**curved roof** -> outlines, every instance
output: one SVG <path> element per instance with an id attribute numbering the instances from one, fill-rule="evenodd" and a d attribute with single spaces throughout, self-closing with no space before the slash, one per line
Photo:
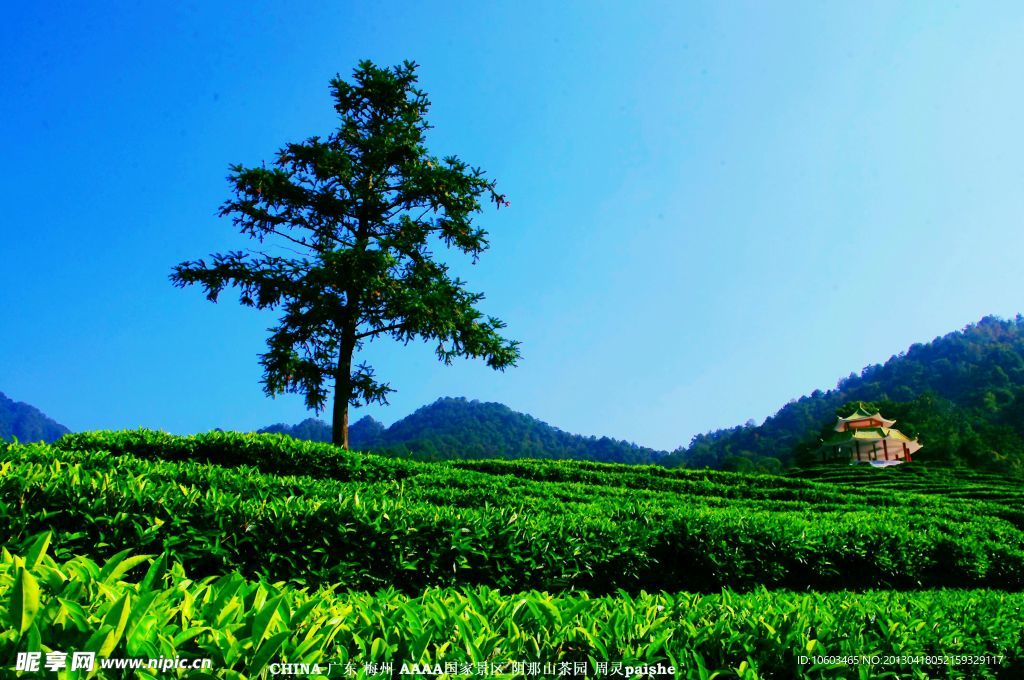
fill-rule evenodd
<path id="1" fill-rule="evenodd" d="M 837 423 L 835 429 L 837 432 L 846 430 L 843 425 L 847 423 L 870 419 L 880 421 L 885 428 L 891 427 L 897 421 L 887 419 L 881 416 L 880 412 L 869 413 L 862 402 L 859 402 L 857 408 L 849 416 L 843 417 L 837 417 Z"/>
<path id="2" fill-rule="evenodd" d="M 877 411 L 873 414 L 869 413 L 862 402 L 859 402 L 857 408 L 848 416 L 838 418 L 841 420 L 848 421 L 874 417 L 880 415 Z"/>

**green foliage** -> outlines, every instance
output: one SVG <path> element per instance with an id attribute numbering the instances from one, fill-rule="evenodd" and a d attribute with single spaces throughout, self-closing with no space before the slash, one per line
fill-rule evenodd
<path id="1" fill-rule="evenodd" d="M 1014 476 L 1024 475 L 1024 318 L 1019 315 L 1012 321 L 989 317 L 926 344 L 917 344 L 883 364 L 866 367 L 859 375 L 852 374 L 827 393 L 818 391 L 791 402 L 759 426 L 747 425 L 696 436 L 687 448 L 677 450 L 666 462 L 694 467 L 738 468 L 748 462 L 750 467 L 758 468 L 766 458 L 775 457 L 787 466 L 823 426 L 834 424 L 835 413 L 849 403 L 864 401 L 878 404 L 886 417 L 898 419 L 897 427 L 906 432 L 910 424 L 925 446 L 919 458 L 920 462 L 945 461 Z"/>
<path id="2" fill-rule="evenodd" d="M 505 594 L 489 588 L 430 589 L 412 598 L 388 589 L 372 594 L 327 589 L 310 592 L 263 580 L 248 580 L 235 573 L 192 580 L 179 563 L 122 553 L 103 564 L 82 556 L 59 562 L 43 551 L 31 559 L 4 551 L 0 559 L 0 662 L 10 669 L 18 651 L 83 650 L 119 657 L 199 657 L 212 659 L 212 674 L 236 680 L 258 677 L 270 660 L 321 665 L 321 678 L 333 662 L 333 677 L 344 677 L 344 663 L 355 662 L 362 678 L 363 664 L 390 662 L 418 664 L 618 661 L 632 665 L 664 663 L 676 666 L 680 677 L 777 677 L 828 678 L 851 671 L 844 665 L 800 664 L 799 655 L 997 655 L 1003 657 L 1001 665 L 960 666 L 957 670 L 975 677 L 1009 677 L 1024 671 L 1024 622 L 1019 615 L 1024 595 L 985 591 L 792 593 L 757 590 L 744 594 L 727 591 L 709 595 L 625 593 L 596 598 L 580 593 L 552 594 L 534 591 Z M 897 661 L 883 670 L 902 674 L 945 674 L 950 669 L 939 662 L 911 663 Z M 25 582 L 36 584 L 30 596 L 34 612 L 26 618 Z M 192 671 L 177 671 L 178 677 L 199 677 Z M 153 672 L 139 671 L 139 678 L 155 678 Z"/>
<path id="3" fill-rule="evenodd" d="M 227 286 L 238 288 L 242 305 L 281 311 L 278 323 L 271 331 L 267 352 L 261 355 L 266 394 L 304 393 L 307 406 L 320 412 L 327 402 L 334 383 L 334 442 L 347 445 L 347 406 L 386 401 L 390 386 L 377 380 L 373 369 L 364 363 L 353 368 L 353 355 L 364 343 L 385 335 L 405 343 L 418 338 L 435 344 L 437 358 L 449 365 L 455 357 L 481 358 L 495 370 L 514 365 L 519 357 L 518 344 L 499 335 L 505 323 L 494 317 L 485 317 L 476 307 L 484 295 L 470 291 L 432 251 L 441 245 L 475 259 L 488 248 L 487 233 L 472 221 L 487 202 L 509 205 L 484 173 L 452 155 L 441 159 L 429 154 L 425 145 L 429 99 L 417 86 L 416 65 L 410 62 L 384 69 L 364 60 L 348 82 L 337 76 L 330 85 L 340 123 L 334 132 L 282 147 L 271 167 L 232 166 L 229 180 L 234 195 L 220 209 L 247 237 L 282 248 L 260 252 L 234 251 L 176 265 L 171 277 L 176 286 L 200 285 L 213 302 Z"/>
<path id="4" fill-rule="evenodd" d="M 597 593 L 644 589 L 705 591 L 761 585 L 798 589 L 970 587 L 1024 587 L 1024 524 L 1019 487 L 1003 486 L 1018 502 L 1011 506 L 969 498 L 959 499 L 774 477 L 563 461 L 483 461 L 420 463 L 354 454 L 279 436 L 218 433 L 188 438 L 142 432 L 70 435 L 56 448 L 40 445 L 4 447 L 0 486 L 0 535 L 16 537 L 52 529 L 65 548 L 104 557 L 128 544 L 150 553 L 166 552 L 202 576 L 231 570 L 309 585 L 341 582 L 354 589 L 393 586 L 412 593 L 427 586 L 475 584 L 511 589 L 584 589 Z M 318 453 L 337 454 L 314 468 Z M 289 474 L 315 470 L 322 479 Z"/>
<path id="5" fill-rule="evenodd" d="M 116 657 L 210 657 L 212 677 L 255 678 L 272 662 L 318 663 L 344 678 L 344 664 L 384 663 L 417 663 L 604 662 L 673 664 L 681 677 L 836 677 L 858 672 L 854 667 L 800 663 L 799 655 L 1002 655 L 1001 665 L 959 666 L 955 673 L 970 677 L 1016 677 L 1024 672 L 1023 595 L 1024 583 L 1024 487 L 1003 477 L 937 465 L 874 470 L 848 466 L 820 466 L 793 472 L 805 478 L 574 461 L 491 460 L 427 463 L 360 454 L 278 435 L 215 433 L 185 437 L 142 431 L 68 434 L 55 445 L 0 443 L 0 664 L 11 669 L 18 651 L 85 650 Z M 883 671 L 908 676 L 945 674 L 951 669 L 934 661 L 889 663 Z"/>
<path id="6" fill-rule="evenodd" d="M 888 491 L 941 496 L 949 500 L 964 498 L 984 501 L 991 504 L 993 508 L 1002 508 L 1003 517 L 1015 516 L 1016 508 L 1024 506 L 1024 488 L 1018 480 L 956 466 L 935 463 L 927 465 L 906 465 L 877 469 L 862 465 L 845 465 L 819 464 L 790 470 L 786 474 L 792 478 L 808 479 L 865 491 Z"/>
<path id="7" fill-rule="evenodd" d="M 288 436 L 275 434 L 249 434 L 217 431 L 189 436 L 179 436 L 152 430 L 139 429 L 132 431 L 98 431 L 67 434 L 56 442 L 55 446 L 66 451 L 108 451 L 118 456 L 129 454 L 136 457 L 159 460 L 206 462 L 224 466 L 254 466 L 267 473 L 283 475 L 305 475 L 343 480 L 393 480 L 405 478 L 418 469 L 413 463 L 371 454 L 356 454 L 329 444 L 301 441 Z"/>

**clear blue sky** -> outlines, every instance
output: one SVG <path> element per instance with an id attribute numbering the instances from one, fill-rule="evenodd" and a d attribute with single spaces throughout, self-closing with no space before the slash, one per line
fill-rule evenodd
<path id="1" fill-rule="evenodd" d="M 1024 310 L 1024 6 L 1019 3 L 428 3 L 247 3 L 50 5 L 11 4 L 0 27 L 0 200 L 0 392 L 38 406 L 73 429 L 145 426 L 183 432 L 295 422 L 307 415 L 298 396 L 269 400 L 260 393 L 257 357 L 273 318 L 225 298 L 211 306 L 198 289 L 174 290 L 166 278 L 175 263 L 239 245 L 230 223 L 214 216 L 227 191 L 227 165 L 268 160 L 282 143 L 331 130 L 335 121 L 326 83 L 365 57 L 386 65 L 408 58 L 421 63 L 421 83 L 433 99 L 431 149 L 438 155 L 454 153 L 488 170 L 513 202 L 510 209 L 481 216 L 494 245 L 476 266 L 459 268 L 524 347 L 522 365 L 503 374 L 466 362 L 445 369 L 426 347 L 375 346 L 365 355 L 398 390 L 389 407 L 365 410 L 388 424 L 442 395 L 500 401 L 570 431 L 626 438 L 651 447 L 674 448 L 701 431 L 765 418 L 787 401 L 992 312 L 1007 317 Z"/>

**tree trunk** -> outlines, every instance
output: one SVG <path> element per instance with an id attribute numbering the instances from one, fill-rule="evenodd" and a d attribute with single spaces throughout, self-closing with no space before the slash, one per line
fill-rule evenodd
<path id="1" fill-rule="evenodd" d="M 354 334 L 346 331 L 342 333 L 337 368 L 335 378 L 335 390 L 332 423 L 332 443 L 345 449 L 349 449 L 348 427 L 349 405 L 352 394 L 351 365 L 355 341 Z"/>
<path id="2" fill-rule="evenodd" d="M 341 325 L 341 334 L 335 386 L 335 399 L 333 407 L 332 443 L 349 450 L 348 425 L 348 414 L 352 391 L 351 363 L 356 341 L 356 334 L 359 322 L 359 309 L 357 292 L 350 287 L 345 289 L 345 305 Z M 367 222 L 365 212 L 365 201 L 360 208 L 360 217 L 355 249 L 360 255 L 365 253 L 367 245 Z M 367 180 L 367 193 L 370 194 L 372 189 L 372 177 Z"/>

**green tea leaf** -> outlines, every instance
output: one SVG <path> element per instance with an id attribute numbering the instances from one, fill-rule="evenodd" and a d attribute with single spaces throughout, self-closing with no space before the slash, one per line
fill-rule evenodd
<path id="1" fill-rule="evenodd" d="M 9 603 L 9 613 L 13 629 L 18 631 L 20 635 L 24 635 L 34 620 L 40 608 L 40 592 L 38 583 L 33 575 L 26 568 L 20 568 L 15 579 L 11 592 Z"/>

